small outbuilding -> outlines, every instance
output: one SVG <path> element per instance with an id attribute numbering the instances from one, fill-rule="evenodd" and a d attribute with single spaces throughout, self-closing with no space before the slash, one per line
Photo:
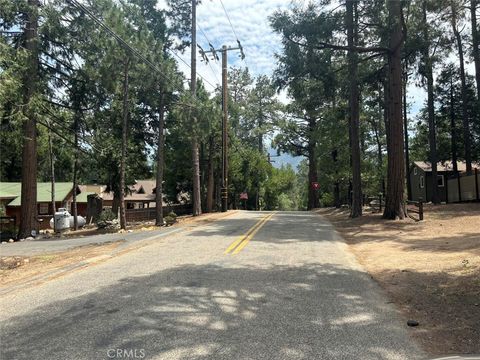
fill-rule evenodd
<path id="1" fill-rule="evenodd" d="M 430 162 L 416 161 L 411 164 L 409 172 L 411 187 L 411 200 L 417 201 L 422 200 L 426 202 L 432 201 L 432 191 L 435 180 L 438 185 L 438 194 L 441 202 L 454 202 L 462 200 L 451 201 L 454 191 L 458 192 L 457 177 L 462 179 L 462 184 L 466 178 L 466 163 L 463 161 L 457 161 L 458 174 L 454 173 L 452 161 L 437 162 L 437 179 L 433 179 L 432 172 L 432 167 Z M 465 186 L 461 188 L 460 193 L 472 194 L 467 199 L 474 200 L 478 191 L 474 188 L 479 186 L 474 181 L 478 174 L 472 174 L 472 180 L 468 184 L 472 183 L 472 185 Z M 475 163 L 471 165 L 475 173 L 479 171 L 480 165 Z M 463 200 L 467 200 L 465 195 Z"/>

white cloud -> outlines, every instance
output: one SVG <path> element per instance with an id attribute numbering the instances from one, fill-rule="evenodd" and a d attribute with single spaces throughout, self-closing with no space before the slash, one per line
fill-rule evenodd
<path id="1" fill-rule="evenodd" d="M 290 2 L 283 0 L 223 0 L 223 3 L 232 23 L 235 35 L 219 0 L 204 0 L 197 8 L 197 43 L 206 50 L 210 49 L 206 37 L 215 48 L 220 48 L 224 45 L 237 47 L 236 35 L 242 44 L 246 57 L 243 62 L 239 57 L 239 52 L 233 51 L 229 53 L 228 61 L 229 66 L 248 67 L 253 75 L 265 74 L 270 75 L 275 67 L 274 52 L 280 50 L 280 37 L 272 32 L 268 18 L 276 9 L 288 9 Z M 199 55 L 197 62 L 197 70 L 198 76 L 206 80 L 213 85 L 206 84 L 207 89 L 210 90 L 221 81 L 221 63 L 213 61 L 208 64 L 201 61 Z M 179 60 L 178 62 L 180 68 L 189 79 L 190 76 L 190 68 Z M 190 51 L 188 50 L 183 54 L 178 54 L 185 62 L 190 63 Z M 157 4 L 158 8 L 166 8 L 165 0 L 160 0 Z"/>
<path id="2" fill-rule="evenodd" d="M 276 65 L 275 52 L 280 52 L 281 48 L 280 37 L 272 31 L 268 18 L 278 9 L 285 10 L 291 7 L 291 2 L 287 0 L 222 0 L 232 23 L 236 34 L 244 47 L 246 56 L 245 62 L 238 58 L 238 52 L 230 52 L 228 60 L 230 66 L 248 67 L 253 75 L 271 75 Z M 197 21 L 198 25 L 197 38 L 197 43 L 205 49 L 209 48 L 205 35 L 215 48 L 219 48 L 223 45 L 236 46 L 236 38 L 222 7 L 220 0 L 204 0 L 197 6 Z M 221 66 L 220 62 L 211 61 L 209 66 L 200 60 L 198 56 L 197 69 L 199 76 L 204 78 L 214 86 L 221 81 Z M 411 82 L 407 88 L 410 105 L 409 115 L 412 119 L 423 106 L 426 97 L 425 90 L 417 86 Z M 188 66 L 179 61 L 180 69 L 185 73 L 186 77 L 190 78 L 190 70 Z M 181 57 L 190 64 L 190 52 L 188 49 Z M 467 73 L 474 74 L 473 64 L 466 64 Z M 158 8 L 166 7 L 165 0 L 159 0 Z M 284 101 L 289 101 L 284 93 L 279 97 Z M 212 85 L 206 84 L 208 91 L 213 89 Z M 450 55 L 454 61 L 458 61 L 455 56 Z M 303 1 L 299 0 L 295 2 L 301 5 Z"/>

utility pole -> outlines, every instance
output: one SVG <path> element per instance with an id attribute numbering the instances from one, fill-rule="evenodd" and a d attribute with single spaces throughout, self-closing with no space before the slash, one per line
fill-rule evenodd
<path id="1" fill-rule="evenodd" d="M 227 139 L 228 131 L 228 111 L 227 107 L 228 89 L 227 85 L 228 81 L 227 76 L 227 48 L 224 44 L 222 47 L 222 108 L 223 112 L 222 127 L 222 187 L 221 191 L 222 207 L 222 212 L 226 212 L 228 209 L 228 137 Z"/>
<path id="2" fill-rule="evenodd" d="M 227 105 L 228 95 L 228 68 L 227 70 L 228 51 L 233 50 L 239 50 L 241 59 L 245 58 L 243 48 L 238 41 L 238 47 L 228 47 L 224 44 L 221 49 L 214 49 L 213 47 L 208 51 L 201 51 L 201 55 L 207 63 L 209 60 L 206 54 L 211 53 L 213 56 L 213 60 L 218 59 L 217 52 L 222 52 L 222 108 L 223 112 L 222 121 L 222 165 L 221 198 L 221 208 L 222 212 L 228 211 L 228 109 Z"/>
<path id="3" fill-rule="evenodd" d="M 192 152 L 193 174 L 193 216 L 197 216 L 201 214 L 201 206 L 200 183 L 200 173 L 199 152 L 197 136 L 195 130 L 192 136 Z M 192 30 L 191 53 L 191 90 L 192 98 L 195 99 L 196 95 L 196 50 L 197 46 L 196 41 L 196 0 L 192 0 Z M 194 125 L 197 121 L 195 115 L 194 114 L 192 121 Z"/>

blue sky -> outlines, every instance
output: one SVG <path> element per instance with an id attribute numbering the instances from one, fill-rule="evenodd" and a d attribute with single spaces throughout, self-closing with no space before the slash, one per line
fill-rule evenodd
<path id="1" fill-rule="evenodd" d="M 197 7 L 197 41 L 205 50 L 209 48 L 207 38 L 218 49 L 223 45 L 232 46 L 237 46 L 236 37 L 240 40 L 244 48 L 246 56 L 245 61 L 240 60 L 237 53 L 231 52 L 228 59 L 229 66 L 247 67 L 255 75 L 265 74 L 270 75 L 275 67 L 274 53 L 280 50 L 280 37 L 273 33 L 269 25 L 268 18 L 276 9 L 288 9 L 290 1 L 280 0 L 222 0 L 233 26 L 233 30 L 225 13 L 220 0 L 203 0 Z M 221 79 L 221 62 L 210 61 L 210 65 L 197 61 L 197 73 L 214 85 L 218 84 Z M 190 62 L 190 52 L 186 51 L 181 57 L 188 63 Z M 179 62 L 181 68 L 189 77 L 189 68 L 184 64 Z M 159 7 L 165 7 L 164 1 L 159 1 Z M 211 90 L 213 86 L 207 85 L 207 89 Z"/>
<path id="2" fill-rule="evenodd" d="M 205 49 L 209 48 L 207 38 L 217 49 L 224 45 L 236 46 L 236 36 L 240 40 L 245 50 L 246 57 L 245 61 L 240 60 L 236 53 L 232 52 L 229 56 L 229 66 L 247 66 L 253 75 L 271 75 L 276 65 L 275 52 L 281 52 L 280 37 L 272 31 L 267 18 L 279 9 L 284 11 L 290 7 L 291 1 L 287 0 L 222 0 L 233 26 L 233 31 L 225 13 L 220 0 L 202 0 L 197 9 L 197 41 Z M 407 91 L 407 95 L 410 105 L 409 115 L 412 120 L 423 106 L 426 97 L 425 90 L 411 83 Z M 198 74 L 214 86 L 221 81 L 221 66 L 220 62 L 211 61 L 209 65 L 198 61 L 197 66 Z M 190 75 L 190 70 L 183 62 L 178 63 L 188 78 Z M 188 63 L 190 62 L 190 53 L 188 49 L 181 57 Z M 467 64 L 467 71 L 473 75 L 473 64 Z M 158 6 L 161 8 L 166 6 L 164 0 L 159 0 Z M 284 92 L 279 97 L 281 101 L 287 101 Z M 294 0 L 298 4 L 305 4 L 305 0 Z M 206 84 L 207 90 L 212 90 L 212 86 Z"/>

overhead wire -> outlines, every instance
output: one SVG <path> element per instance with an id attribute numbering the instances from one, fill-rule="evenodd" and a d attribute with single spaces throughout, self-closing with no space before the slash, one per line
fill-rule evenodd
<path id="1" fill-rule="evenodd" d="M 130 45 L 121 37 L 116 33 L 106 24 L 100 19 L 91 11 L 82 4 L 75 0 L 65 0 L 69 3 L 78 9 L 83 11 L 96 23 L 102 28 L 110 35 L 116 39 L 120 44 L 134 55 L 145 63 L 164 78 L 168 82 L 172 85 L 175 81 L 169 77 L 157 66 L 153 63 L 145 56 L 136 49 Z M 186 62 L 177 54 L 172 50 L 171 53 L 179 59 L 189 67 L 192 66 Z M 199 76 L 207 83 L 215 89 L 216 87 L 206 79 L 202 75 L 197 72 L 198 76 Z"/>
<path id="2" fill-rule="evenodd" d="M 221 82 L 218 77 L 215 70 L 213 68 L 210 61 L 206 61 L 209 66 L 218 84 L 221 84 Z M 211 43 L 206 34 L 197 22 L 197 26 L 204 37 L 209 45 L 209 46 L 213 47 L 212 43 Z M 216 60 L 215 58 L 215 62 L 216 64 Z"/>
<path id="3" fill-rule="evenodd" d="M 230 24 L 231 28 L 236 39 L 237 41 L 238 39 L 238 37 L 235 31 L 230 18 L 226 9 L 224 5 L 223 0 L 220 0 L 221 5 L 227 18 L 227 19 Z"/>
<path id="4" fill-rule="evenodd" d="M 71 4 L 78 9 L 83 11 L 96 23 L 108 33 L 113 37 L 124 47 L 134 55 L 148 65 L 154 70 L 162 76 L 169 82 L 173 81 L 171 78 L 164 74 L 162 70 L 159 68 L 147 58 L 136 49 L 131 46 L 122 38 L 116 33 L 106 24 L 101 20 L 87 8 L 82 4 L 75 0 L 65 0 Z"/>
<path id="5" fill-rule="evenodd" d="M 233 25 L 229 15 L 223 2 L 223 0 L 220 0 L 220 3 L 226 16 L 232 30 L 234 36 L 236 40 L 239 45 L 241 44 L 236 32 Z M 247 68 L 251 68 L 250 67 L 246 59 L 246 57 L 243 57 L 243 62 L 244 60 L 247 67 Z"/>
<path id="6" fill-rule="evenodd" d="M 191 68 L 191 65 L 180 56 L 177 53 L 171 49 L 169 49 L 170 53 L 176 57 L 183 63 L 190 68 Z M 217 87 L 214 85 L 203 76 L 197 71 L 197 75 L 201 78 L 214 89 Z"/>

